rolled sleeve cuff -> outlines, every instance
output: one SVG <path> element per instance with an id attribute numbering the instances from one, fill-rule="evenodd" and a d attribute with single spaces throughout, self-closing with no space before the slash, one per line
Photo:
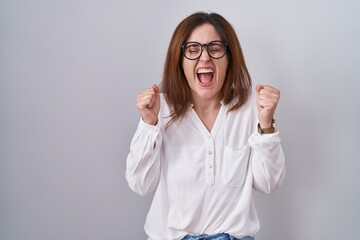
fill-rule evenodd
<path id="1" fill-rule="evenodd" d="M 252 135 L 250 136 L 249 140 L 249 144 L 252 145 L 256 145 L 265 143 L 277 143 L 281 142 L 280 135 L 280 134 L 278 131 L 274 133 L 268 134 L 262 134 L 262 135 L 257 132 L 259 131 L 254 131 Z"/>

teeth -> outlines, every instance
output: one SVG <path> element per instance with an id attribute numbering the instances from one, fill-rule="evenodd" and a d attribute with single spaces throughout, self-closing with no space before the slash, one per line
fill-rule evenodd
<path id="1" fill-rule="evenodd" d="M 208 69 L 202 68 L 197 70 L 199 71 L 196 73 L 213 73 L 213 70 L 212 69 Z"/>

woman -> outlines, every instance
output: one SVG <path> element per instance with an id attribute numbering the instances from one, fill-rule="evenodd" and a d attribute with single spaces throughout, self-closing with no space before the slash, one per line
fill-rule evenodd
<path id="1" fill-rule="evenodd" d="M 275 129 L 274 114 L 280 95 L 279 90 L 270 86 L 257 85 L 255 94 L 251 90 L 251 81 L 237 36 L 230 24 L 221 16 L 215 13 L 198 12 L 187 17 L 177 26 L 170 42 L 160 89 L 155 85 L 139 93 L 136 100 L 141 119 L 132 141 L 127 160 L 126 178 L 131 189 L 142 196 L 155 192 L 145 225 L 145 230 L 150 240 L 207 239 L 225 240 L 230 239 L 251 239 L 259 229 L 259 222 L 252 196 L 253 189 L 269 194 L 281 184 L 285 176 L 284 155 L 280 142 L 279 132 Z"/>

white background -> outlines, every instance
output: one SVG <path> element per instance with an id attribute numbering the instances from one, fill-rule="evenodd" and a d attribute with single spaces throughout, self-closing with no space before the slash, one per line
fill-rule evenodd
<path id="1" fill-rule="evenodd" d="M 140 118 L 134 105 L 137 92 L 161 81 L 164 60 L 170 38 L 176 25 L 189 14 L 201 10 L 218 12 L 231 22 L 238 34 L 254 84 L 273 84 L 283 92 L 276 116 L 287 159 L 287 177 L 283 186 L 271 196 L 255 193 L 256 202 L 262 226 L 256 240 L 359 239 L 360 216 L 359 157 L 355 154 L 359 151 L 360 85 L 360 2 L 356 0 L 280 0 L 178 1 L 156 0 L 151 1 L 79 0 L 0 0 L 0 240 L 93 240 L 146 239 L 143 226 L 152 196 L 140 197 L 130 191 L 124 178 L 126 157 L 131 139 Z"/>

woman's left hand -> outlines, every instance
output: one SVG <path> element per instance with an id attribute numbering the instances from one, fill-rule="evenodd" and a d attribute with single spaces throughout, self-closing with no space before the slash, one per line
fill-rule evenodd
<path id="1" fill-rule="evenodd" d="M 272 122 L 277 105 L 280 99 L 280 91 L 277 89 L 271 86 L 267 85 L 257 85 L 256 88 L 257 95 L 257 99 L 258 117 L 261 129 L 262 128 L 267 128 L 271 127 Z"/>

